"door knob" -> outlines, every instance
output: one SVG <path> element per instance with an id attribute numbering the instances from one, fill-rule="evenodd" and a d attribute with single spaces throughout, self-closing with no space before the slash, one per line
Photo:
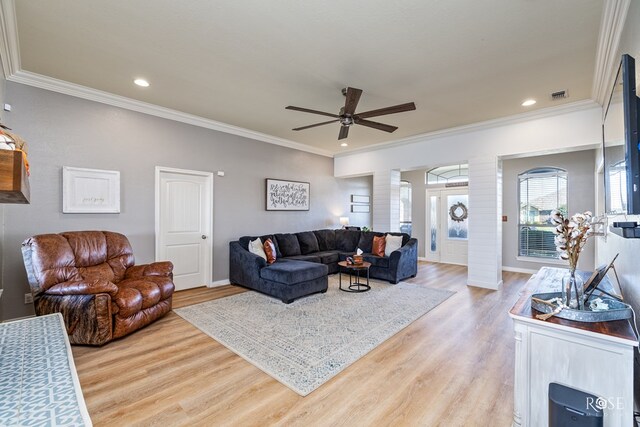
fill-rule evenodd
<path id="1" fill-rule="evenodd" d="M 207 237 L 206 235 L 202 235 L 201 237 L 203 240 L 208 238 Z"/>

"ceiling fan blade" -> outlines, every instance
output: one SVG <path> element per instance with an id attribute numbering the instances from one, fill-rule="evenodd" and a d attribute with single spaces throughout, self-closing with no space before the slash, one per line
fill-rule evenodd
<path id="1" fill-rule="evenodd" d="M 314 124 L 306 126 L 295 128 L 291 130 L 296 131 L 297 131 L 315 127 L 328 124 L 337 122 L 339 120 L 330 120 L 332 121 L 328 121 Z"/>
<path id="2" fill-rule="evenodd" d="M 364 120 L 359 118 L 355 118 L 354 120 L 356 124 L 365 126 L 379 130 L 391 133 L 398 129 L 397 127 L 380 123 L 367 120 Z"/>
<path id="3" fill-rule="evenodd" d="M 402 112 L 415 110 L 417 108 L 413 102 L 398 105 L 365 112 L 357 114 L 357 117 L 364 118 L 374 117 L 379 116 L 398 113 Z"/>
<path id="4" fill-rule="evenodd" d="M 344 112 L 345 115 L 353 115 L 355 112 L 358 103 L 363 91 L 359 89 L 349 87 L 347 88 Z"/>
<path id="5" fill-rule="evenodd" d="M 298 111 L 309 113 L 322 115 L 337 118 L 339 118 L 339 116 L 335 114 L 320 111 L 304 108 L 292 106 L 288 106 L 284 108 L 286 109 Z"/>
<path id="6" fill-rule="evenodd" d="M 338 140 L 344 139 L 348 137 L 349 130 L 349 126 L 341 126 L 338 138 Z"/>

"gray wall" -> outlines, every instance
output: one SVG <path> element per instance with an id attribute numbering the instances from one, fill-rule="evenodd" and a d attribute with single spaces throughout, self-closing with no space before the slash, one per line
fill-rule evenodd
<path id="1" fill-rule="evenodd" d="M 352 223 L 371 226 L 371 214 L 349 214 L 351 194 L 371 194 L 372 177 L 337 179 L 333 177 L 333 159 L 130 111 L 27 86 L 8 82 L 6 89 L 6 102 L 13 104 L 13 112 L 5 114 L 7 123 L 29 142 L 31 205 L 5 205 L 3 272 L 4 295 L 1 300 L 5 319 L 32 314 L 32 307 L 22 304 L 28 287 L 20 250 L 21 241 L 32 235 L 70 230 L 104 229 L 122 232 L 130 238 L 138 264 L 154 261 L 154 181 L 155 165 L 204 171 L 225 170 L 225 177 L 214 177 L 214 255 L 213 280 L 228 279 L 228 242 L 244 235 L 254 235 L 272 232 L 293 232 L 338 226 L 338 216 L 349 215 Z M 121 171 L 121 214 L 62 214 L 61 166 L 71 166 Z M 266 177 L 306 181 L 311 183 L 310 212 L 265 212 L 265 181 Z"/>
<path id="2" fill-rule="evenodd" d="M 508 267 L 529 270 L 536 270 L 545 265 L 554 265 L 548 264 L 517 260 L 518 250 L 518 216 L 519 212 L 518 191 L 518 174 L 537 167 L 556 167 L 564 169 L 568 172 L 568 209 L 570 215 L 578 212 L 595 211 L 594 167 L 595 161 L 595 150 L 583 151 L 506 160 L 503 161 L 503 215 L 508 216 L 508 221 L 503 224 L 503 267 Z M 594 243 L 592 238 L 585 247 L 579 261 L 579 268 L 589 270 L 594 269 Z"/>

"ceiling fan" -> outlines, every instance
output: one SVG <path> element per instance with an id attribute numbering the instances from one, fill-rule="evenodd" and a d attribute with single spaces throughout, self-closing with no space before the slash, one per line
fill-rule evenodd
<path id="1" fill-rule="evenodd" d="M 341 123 L 338 140 L 347 138 L 350 126 L 356 124 L 365 126 L 390 133 L 395 131 L 397 127 L 377 122 L 366 120 L 368 118 L 414 110 L 416 109 L 415 104 L 412 102 L 364 112 L 360 113 L 355 112 L 358 103 L 363 91 L 360 89 L 349 87 L 341 90 L 343 94 L 346 98 L 344 107 L 341 108 L 338 114 L 329 113 L 310 109 L 292 106 L 285 107 L 286 109 L 328 116 L 334 118 L 333 120 L 296 128 L 291 130 L 298 131 L 337 122 Z"/>

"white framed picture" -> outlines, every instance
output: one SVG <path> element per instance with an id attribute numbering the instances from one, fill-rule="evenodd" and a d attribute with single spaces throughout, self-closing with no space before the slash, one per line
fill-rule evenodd
<path id="1" fill-rule="evenodd" d="M 274 179 L 266 179 L 266 211 L 308 211 L 310 198 L 310 182 L 287 181 Z"/>
<path id="2" fill-rule="evenodd" d="M 116 171 L 80 168 L 63 166 L 63 213 L 120 213 L 120 172 Z"/>

